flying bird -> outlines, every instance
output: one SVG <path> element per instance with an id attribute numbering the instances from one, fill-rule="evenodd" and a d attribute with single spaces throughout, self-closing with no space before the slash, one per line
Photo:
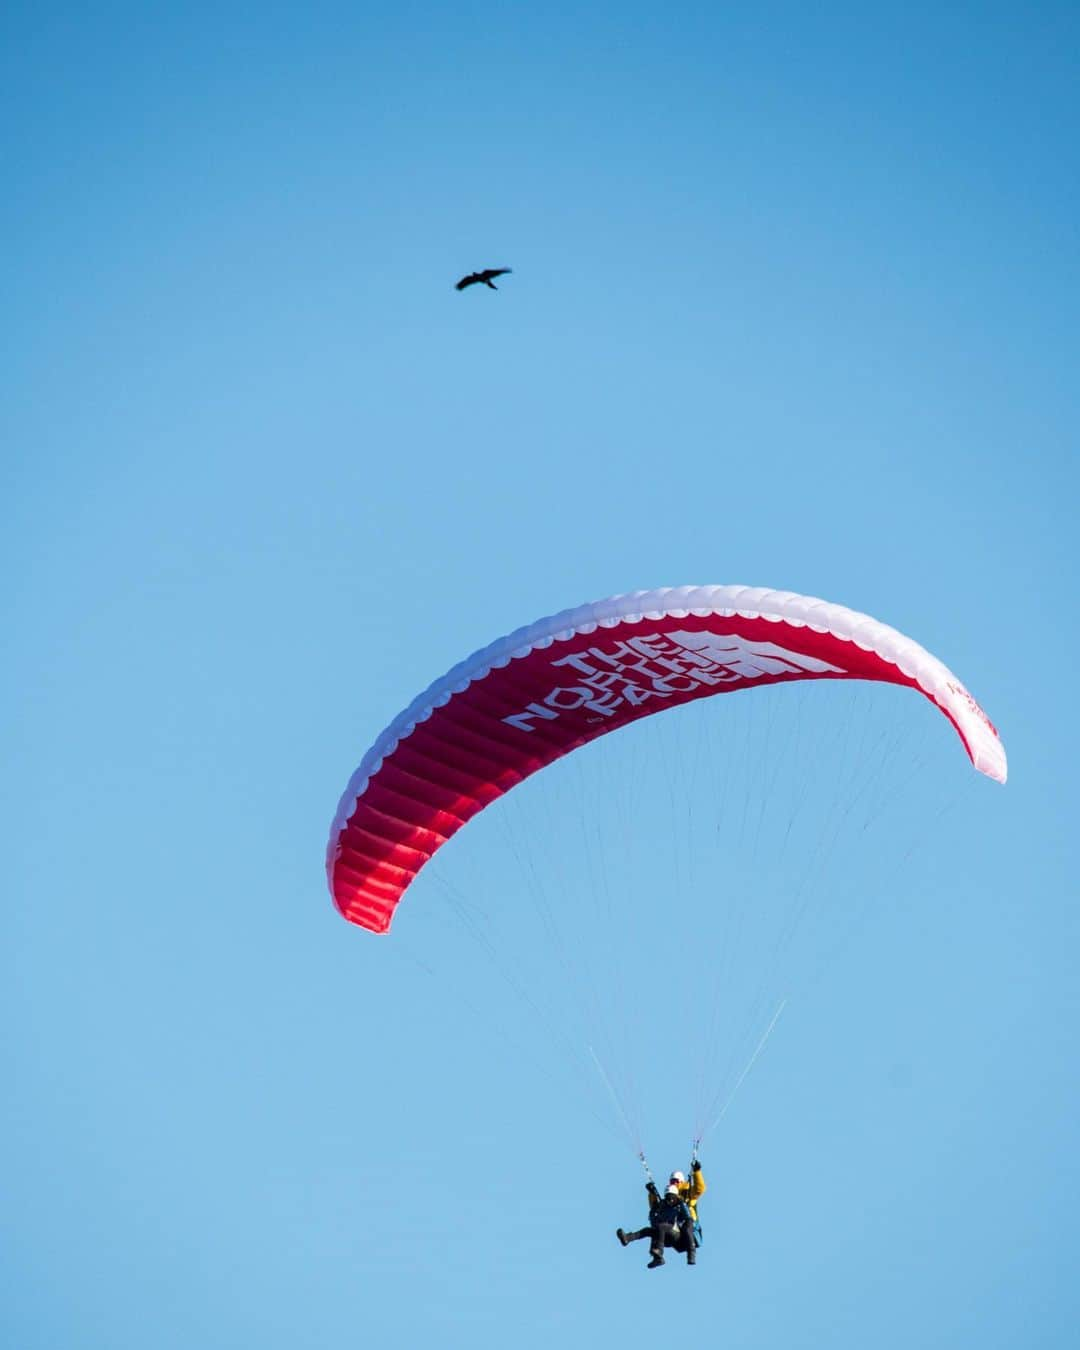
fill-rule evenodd
<path id="1" fill-rule="evenodd" d="M 456 283 L 455 288 L 461 291 L 472 285 L 483 283 L 491 289 L 498 289 L 493 282 L 492 278 L 511 272 L 511 268 L 494 268 L 472 273 L 464 277 Z"/>

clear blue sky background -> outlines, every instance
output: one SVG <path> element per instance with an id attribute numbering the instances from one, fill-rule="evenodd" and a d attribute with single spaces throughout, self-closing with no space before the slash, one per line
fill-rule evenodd
<path id="1" fill-rule="evenodd" d="M 9 5 L 0 41 L 4 135 L 2 401 L 4 1060 L 0 1340 L 23 1349 L 640 1344 L 685 1335 L 746 1348 L 1075 1345 L 1078 1304 L 1076 711 L 1079 17 L 1075 4 L 637 4 Z M 495 977 L 467 979 L 490 1029 L 393 946 L 343 924 L 325 893 L 322 849 L 338 795 L 366 746 L 413 694 L 470 650 L 537 616 L 621 590 L 738 581 L 801 590 L 865 609 L 915 636 L 962 675 L 1003 731 L 1013 776 L 1005 789 L 964 776 L 958 830 L 930 826 L 936 867 L 895 904 L 869 886 L 861 923 L 790 1009 L 704 1154 L 711 1186 L 702 1264 L 650 1273 L 611 1234 L 641 1214 L 640 1168 L 581 1108 L 542 1041 L 517 1055 L 493 1032 L 521 1011 Z M 418 924 L 400 935 L 456 973 L 454 929 Z M 685 1160 L 686 1135 L 665 1115 L 649 1145 L 658 1169 Z M 499 293 L 452 291 L 457 275 L 485 264 L 514 267 Z M 491 913 L 522 901 L 515 865 L 491 862 Z M 487 835 L 479 821 L 441 873 L 463 885 Z M 950 766 L 967 769 L 950 728 L 928 721 Z M 659 1026 L 685 1045 L 687 1016 L 663 1002 Z M 654 950 L 671 945 L 670 921 L 657 905 Z M 662 1093 L 675 1122 L 683 1083 Z"/>

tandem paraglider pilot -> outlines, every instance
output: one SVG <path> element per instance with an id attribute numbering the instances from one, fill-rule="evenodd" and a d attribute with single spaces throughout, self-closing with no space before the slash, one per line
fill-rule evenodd
<path id="1" fill-rule="evenodd" d="M 696 1251 L 701 1241 L 701 1229 L 697 1213 L 697 1202 L 707 1189 L 700 1162 L 695 1158 L 692 1164 L 690 1180 L 680 1171 L 672 1172 L 665 1192 L 662 1196 L 651 1177 L 646 1186 L 649 1197 L 649 1226 L 627 1233 L 620 1227 L 616 1234 L 623 1247 L 639 1239 L 650 1238 L 650 1260 L 647 1268 L 654 1269 L 665 1263 L 664 1252 L 667 1247 L 685 1254 L 688 1266 L 696 1264 Z"/>

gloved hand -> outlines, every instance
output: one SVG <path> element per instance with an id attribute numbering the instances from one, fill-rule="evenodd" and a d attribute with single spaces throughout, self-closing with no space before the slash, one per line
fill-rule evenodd
<path id="1" fill-rule="evenodd" d="M 701 1164 L 699 1160 L 695 1158 L 692 1162 L 692 1171 L 697 1172 L 701 1172 Z"/>
<path id="2" fill-rule="evenodd" d="M 659 1193 L 654 1182 L 650 1180 L 646 1184 L 646 1190 L 651 1195 L 658 1195 Z"/>

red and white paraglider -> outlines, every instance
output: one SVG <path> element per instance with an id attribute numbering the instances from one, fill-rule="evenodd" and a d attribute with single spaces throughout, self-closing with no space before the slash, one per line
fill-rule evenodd
<path id="1" fill-rule="evenodd" d="M 739 586 L 710 586 L 641 591 L 570 609 L 522 628 L 471 655 L 435 682 L 402 712 L 367 751 L 341 799 L 328 841 L 327 876 L 335 905 L 346 919 L 376 933 L 386 933 L 404 891 L 441 845 L 483 808 L 524 779 L 597 737 L 658 712 L 713 695 L 791 681 L 863 679 L 910 687 L 932 701 L 955 726 L 975 768 L 998 782 L 1006 779 L 1006 754 L 992 723 L 960 681 L 920 644 L 871 617 L 829 602 L 788 592 Z"/>

